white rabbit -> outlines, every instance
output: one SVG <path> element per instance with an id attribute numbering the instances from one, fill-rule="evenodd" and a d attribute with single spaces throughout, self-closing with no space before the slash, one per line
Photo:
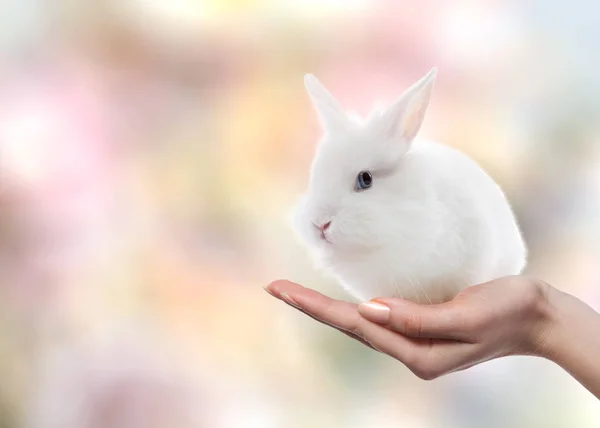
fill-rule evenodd
<path id="1" fill-rule="evenodd" d="M 449 300 L 466 287 L 508 275 L 519 274 L 525 266 L 527 251 L 518 226 L 505 195 L 496 183 L 471 159 L 459 151 L 433 142 L 414 140 L 422 124 L 432 91 L 436 68 L 408 89 L 389 108 L 374 112 L 365 121 L 349 117 L 334 98 L 313 75 L 305 75 L 305 85 L 325 131 L 313 161 L 308 190 L 294 209 L 293 226 L 321 266 L 329 269 L 351 295 L 362 301 L 377 297 L 399 297 L 422 303 L 438 303 Z"/>

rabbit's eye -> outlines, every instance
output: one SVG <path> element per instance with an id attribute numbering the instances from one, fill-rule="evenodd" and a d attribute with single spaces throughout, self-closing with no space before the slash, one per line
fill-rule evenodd
<path id="1" fill-rule="evenodd" d="M 372 186 L 372 174 L 368 171 L 362 171 L 357 175 L 356 184 L 356 190 L 364 190 Z"/>

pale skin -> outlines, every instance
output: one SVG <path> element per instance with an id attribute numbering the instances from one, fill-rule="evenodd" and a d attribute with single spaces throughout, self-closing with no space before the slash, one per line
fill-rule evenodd
<path id="1" fill-rule="evenodd" d="M 373 349 L 388 355 L 404 364 L 419 378 L 429 380 L 494 359 L 512 355 L 529 355 L 545 358 L 558 364 L 593 394 L 600 399 L 600 315 L 582 301 L 540 280 L 523 276 L 510 276 L 467 288 L 450 301 L 442 304 L 424 305 L 396 298 L 377 298 L 359 305 L 330 298 L 318 292 L 288 281 L 276 281 L 265 287 L 269 293 L 314 319 L 332 327 Z"/>

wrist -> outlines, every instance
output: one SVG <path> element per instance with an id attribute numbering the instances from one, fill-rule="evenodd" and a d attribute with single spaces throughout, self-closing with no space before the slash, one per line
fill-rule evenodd
<path id="1" fill-rule="evenodd" d="M 583 302 L 571 295 L 563 292 L 541 280 L 537 280 L 542 297 L 537 309 L 537 322 L 531 334 L 531 343 L 535 355 L 560 363 L 562 350 L 573 340 L 577 330 L 572 328 L 585 320 L 578 318 L 588 313 L 589 308 Z"/>
<path id="2" fill-rule="evenodd" d="M 530 342 L 532 353 L 556 363 L 568 372 L 599 399 L 600 397 L 600 367 L 598 363 L 600 356 L 600 315 L 588 305 L 574 296 L 563 292 L 539 280 L 539 285 L 542 297 L 537 306 L 535 327 L 531 329 Z"/>
<path id="3" fill-rule="evenodd" d="M 534 322 L 528 337 L 529 348 L 532 354 L 541 357 L 549 359 L 553 359 L 556 349 L 556 337 L 560 329 L 562 308 L 565 304 L 564 300 L 568 296 L 542 280 L 532 279 L 533 285 L 535 289 L 537 298 L 534 304 L 533 310 L 534 316 Z"/>

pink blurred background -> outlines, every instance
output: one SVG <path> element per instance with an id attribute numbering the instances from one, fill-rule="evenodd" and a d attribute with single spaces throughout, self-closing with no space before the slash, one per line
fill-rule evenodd
<path id="1" fill-rule="evenodd" d="M 470 154 L 503 186 L 514 206 L 532 254 L 528 271 L 600 309 L 600 59 L 600 5 L 591 1 L 547 1 L 190 0 L 53 0 L 5 0 L 0 5 L 0 428 L 113 428 L 446 427 L 599 427 L 600 403 L 566 374 L 546 360 L 523 358 L 503 359 L 431 382 L 420 381 L 398 362 L 373 353 L 269 298 L 261 287 L 275 278 L 289 278 L 343 299 L 346 295 L 314 268 L 287 225 L 288 212 L 305 185 L 319 130 L 303 86 L 303 73 L 314 72 L 347 108 L 365 115 L 376 100 L 389 101 L 435 65 L 439 70 L 435 93 L 422 133 Z"/>

